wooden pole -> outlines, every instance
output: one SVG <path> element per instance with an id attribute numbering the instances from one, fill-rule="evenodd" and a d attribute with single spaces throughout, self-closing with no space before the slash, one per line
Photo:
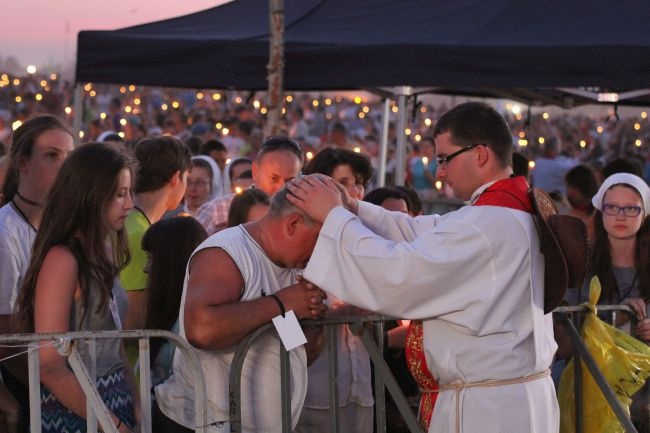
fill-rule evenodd
<path id="1" fill-rule="evenodd" d="M 283 100 L 284 53 L 284 12 L 283 8 L 284 4 L 283 0 L 269 0 L 270 22 L 270 43 L 269 62 L 267 68 L 268 76 L 267 74 L 269 104 L 266 127 L 266 136 L 277 135 L 281 133 L 280 126 L 280 120 L 282 116 Z"/>

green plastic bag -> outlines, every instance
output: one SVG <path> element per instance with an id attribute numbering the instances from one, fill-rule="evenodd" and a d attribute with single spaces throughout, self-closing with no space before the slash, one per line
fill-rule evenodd
<path id="1" fill-rule="evenodd" d="M 591 280 L 589 302 L 584 304 L 589 308 L 590 312 L 586 314 L 581 333 L 586 346 L 604 376 L 628 414 L 632 395 L 640 389 L 650 375 L 650 347 L 644 343 L 608 324 L 598 318 L 596 305 L 600 296 L 601 288 L 599 280 L 595 277 Z M 586 365 L 582 362 L 584 433 L 625 433 L 624 429 L 587 369 Z M 560 433 L 575 433 L 574 364 L 575 356 L 567 365 L 561 377 L 558 394 L 561 416 Z"/>

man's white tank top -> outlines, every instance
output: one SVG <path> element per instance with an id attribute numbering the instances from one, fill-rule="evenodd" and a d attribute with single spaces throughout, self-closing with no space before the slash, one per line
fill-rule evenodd
<path id="1" fill-rule="evenodd" d="M 242 370 L 242 431 L 252 433 L 281 432 L 280 363 L 279 357 L 281 341 L 273 329 L 258 338 L 248 352 Z M 296 271 L 276 266 L 242 226 L 219 231 L 200 244 L 192 255 L 206 248 L 221 248 L 229 254 L 238 267 L 244 280 L 241 302 L 261 298 L 262 293 L 271 294 L 296 282 Z M 224 420 L 224 424 L 218 428 L 212 427 L 208 431 L 223 432 L 231 431 L 228 421 L 229 411 L 228 391 L 230 367 L 236 346 L 227 349 L 210 351 L 196 350 L 200 360 L 206 385 L 208 405 L 208 424 Z M 155 388 L 156 398 L 161 411 L 172 420 L 190 429 L 194 429 L 194 405 L 193 374 L 181 351 L 175 350 L 173 365 L 173 375 L 164 383 Z M 307 368 L 304 347 L 290 351 L 291 377 L 291 395 L 292 427 L 296 425 L 305 397 L 307 385 Z M 185 339 L 184 318 L 184 309 L 189 274 L 186 272 L 179 317 L 180 335 Z"/>

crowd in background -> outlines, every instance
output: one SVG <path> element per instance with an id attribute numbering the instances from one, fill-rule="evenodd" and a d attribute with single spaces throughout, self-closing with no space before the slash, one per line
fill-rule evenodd
<path id="1" fill-rule="evenodd" d="M 83 85 L 83 129 L 79 138 L 81 142 L 104 141 L 107 137 L 116 136 L 129 147 L 145 136 L 161 134 L 173 135 L 188 145 L 194 154 L 199 154 L 200 144 L 215 138 L 226 146 L 229 161 L 241 157 L 254 158 L 262 141 L 268 107 L 264 93 L 246 92 L 157 88 L 129 85 L 97 85 L 90 83 Z M 579 114 L 552 115 L 542 109 L 536 109 L 530 113 L 516 103 L 498 103 L 511 128 L 516 151 L 531 161 L 547 154 L 548 141 L 556 144 L 557 151 L 554 157 L 576 163 L 585 162 L 597 170 L 615 158 L 622 157 L 637 163 L 646 180 L 650 175 L 650 122 L 647 118 L 647 112 L 640 108 L 638 117 L 618 118 L 612 113 L 601 117 Z M 353 96 L 349 93 L 327 95 L 310 93 L 286 94 L 281 129 L 284 134 L 302 143 L 308 160 L 323 147 L 332 146 L 346 148 L 369 155 L 374 168 L 379 166 L 382 102 L 378 97 L 360 92 L 360 96 Z M 71 82 L 61 80 L 56 74 L 17 77 L 0 73 L 0 143 L 0 153 L 7 152 L 11 131 L 38 111 L 63 117 L 71 127 L 74 114 L 74 88 Z M 435 172 L 435 162 L 428 151 L 426 142 L 439 116 L 450 108 L 444 103 L 434 106 L 417 101 L 409 107 L 407 130 L 407 183 L 418 189 L 436 189 L 444 191 L 444 184 L 435 185 L 433 177 L 424 175 L 425 171 Z M 394 184 L 398 107 L 391 105 L 388 136 L 387 185 Z"/>

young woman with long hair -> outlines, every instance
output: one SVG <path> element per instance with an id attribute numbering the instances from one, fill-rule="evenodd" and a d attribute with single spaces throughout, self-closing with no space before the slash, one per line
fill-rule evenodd
<path id="1" fill-rule="evenodd" d="M 58 117 L 47 115 L 39 115 L 26 121 L 14 131 L 5 182 L 0 193 L 0 294 L 0 334 L 12 333 L 11 318 L 15 305 L 15 301 L 29 265 L 31 253 L 37 230 L 40 226 L 47 197 L 61 166 L 68 155 L 75 148 L 72 134 Z M 6 386 L 17 399 L 21 407 L 20 423 L 19 430 L 26 430 L 29 420 L 29 403 L 27 387 L 22 382 L 27 378 L 20 378 L 24 372 L 22 366 L 25 362 L 25 357 L 16 358 L 2 366 L 2 376 Z M 8 349 L 0 349 L 0 358 L 7 356 L 12 352 Z"/>
<path id="2" fill-rule="evenodd" d="M 17 301 L 15 317 L 18 329 L 23 332 L 48 333 L 62 333 L 74 331 L 119 330 L 126 313 L 127 300 L 124 292 L 117 282 L 118 271 L 128 263 L 130 256 L 123 227 L 126 215 L 134 207 L 130 193 L 136 164 L 127 156 L 103 144 L 94 143 L 82 146 L 71 153 L 63 165 L 52 188 L 35 241 L 31 262 Z M 78 381 L 56 348 L 43 344 L 40 353 L 42 432 L 86 432 L 86 398 Z M 139 402 L 135 397 L 133 376 L 126 362 L 123 347 L 119 339 L 101 339 L 96 342 L 97 360 L 95 378 L 99 393 L 111 413 L 111 418 L 121 433 L 131 432 L 139 421 Z M 75 347 L 88 367 L 89 362 L 88 349 L 83 340 L 76 340 Z"/>
<path id="3" fill-rule="evenodd" d="M 178 318 L 183 286 L 188 260 L 198 245 L 208 237 L 207 233 L 201 224 L 192 217 L 173 217 L 155 222 L 145 233 L 142 240 L 142 248 L 147 254 L 148 258 L 144 270 L 148 274 L 147 285 L 148 296 L 145 329 L 169 330 L 179 333 Z M 156 385 L 166 380 L 171 371 L 171 364 L 174 351 L 174 346 L 159 339 L 151 339 L 151 358 L 152 385 Z"/>
<path id="4" fill-rule="evenodd" d="M 28 120 L 14 131 L 7 177 L 3 186 L 0 213 L 0 332 L 9 333 L 9 317 L 12 313 L 16 296 L 29 264 L 31 248 L 42 219 L 43 211 L 49 191 L 60 168 L 67 156 L 74 148 L 73 136 L 59 118 L 48 115 L 41 115 Z"/>
<path id="5" fill-rule="evenodd" d="M 599 304 L 617 305 L 621 304 L 630 306 L 635 313 L 638 323 L 630 330 L 634 336 L 650 345 L 650 271 L 650 188 L 643 179 L 633 174 L 625 173 L 617 173 L 607 177 L 592 200 L 595 210 L 595 237 L 592 250 L 592 274 L 599 278 L 601 285 L 601 293 Z M 630 414 L 639 431 L 647 431 L 649 386 L 647 382 L 644 387 L 633 395 Z M 589 277 L 583 288 L 579 302 L 584 302 L 588 299 Z M 617 316 L 616 325 L 620 326 L 628 322 L 628 316 L 621 314 Z"/>

